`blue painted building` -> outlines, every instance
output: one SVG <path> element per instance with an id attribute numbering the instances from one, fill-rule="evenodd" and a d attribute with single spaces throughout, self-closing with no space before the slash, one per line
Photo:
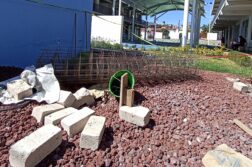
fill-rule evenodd
<path id="1" fill-rule="evenodd" d="M 93 4 L 93 0 L 32 0 L 1 0 L 0 3 L 0 66 L 12 66 L 23 67 L 35 64 L 38 57 L 43 49 L 70 48 L 75 51 L 90 51 L 90 45 L 91 23 Z"/>

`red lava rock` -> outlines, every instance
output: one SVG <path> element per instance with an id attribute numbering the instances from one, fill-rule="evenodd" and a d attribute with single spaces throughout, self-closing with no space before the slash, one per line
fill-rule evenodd
<path id="1" fill-rule="evenodd" d="M 252 159 L 251 147 L 252 139 L 239 128 L 228 121 L 237 118 L 247 125 L 252 126 L 250 118 L 252 108 L 251 103 L 252 99 L 245 94 L 237 92 L 232 89 L 232 84 L 225 80 L 226 74 L 220 74 L 208 72 L 202 72 L 200 80 L 189 80 L 182 82 L 169 82 L 161 84 L 145 85 L 137 84 L 135 88 L 141 97 L 136 96 L 135 101 L 142 106 L 147 107 L 151 110 L 150 122 L 146 127 L 141 128 L 126 122 L 119 119 L 118 110 L 118 103 L 115 98 L 110 97 L 106 104 L 98 101 L 96 105 L 91 108 L 96 111 L 96 115 L 100 115 L 107 118 L 105 131 L 99 149 L 95 151 L 79 148 L 79 142 L 80 134 L 76 135 L 70 139 L 63 130 L 63 142 L 51 155 L 46 157 L 38 166 L 88 166 L 109 166 L 113 167 L 121 165 L 126 166 L 133 164 L 136 166 L 186 166 L 190 167 L 203 166 L 201 160 L 206 152 L 225 142 L 229 146 Z M 11 144 L 33 132 L 43 124 L 37 124 L 35 119 L 31 116 L 32 108 L 40 104 L 32 102 L 25 107 L 14 110 L 9 110 L 0 112 L 0 166 L 8 166 L 8 152 Z"/>
<path id="2" fill-rule="evenodd" d="M 12 145 L 15 141 L 14 139 L 9 139 L 11 140 L 6 141 L 5 145 L 8 146 Z"/>

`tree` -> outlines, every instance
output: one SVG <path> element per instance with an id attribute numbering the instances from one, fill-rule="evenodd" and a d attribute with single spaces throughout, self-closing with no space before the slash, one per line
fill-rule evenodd
<path id="1" fill-rule="evenodd" d="M 205 25 L 205 24 L 201 27 L 201 31 L 202 30 L 200 34 L 201 38 L 206 38 L 207 36 L 207 34 L 209 30 L 209 25 Z"/>

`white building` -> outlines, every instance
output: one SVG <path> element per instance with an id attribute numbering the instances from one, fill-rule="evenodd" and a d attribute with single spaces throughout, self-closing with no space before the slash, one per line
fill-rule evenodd
<path id="1" fill-rule="evenodd" d="M 222 31 L 223 36 L 225 39 L 225 44 L 227 47 L 231 47 L 231 42 L 234 41 L 238 41 L 238 38 L 240 35 L 244 37 L 247 41 L 247 46 L 244 48 L 247 50 L 252 50 L 252 1 L 250 0 L 215 0 L 213 5 L 212 14 L 214 17 L 211 26 L 212 29 Z"/>

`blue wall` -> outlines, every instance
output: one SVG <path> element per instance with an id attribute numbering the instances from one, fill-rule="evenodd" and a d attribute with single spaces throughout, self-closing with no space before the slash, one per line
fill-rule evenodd
<path id="1" fill-rule="evenodd" d="M 50 49 L 65 48 L 78 48 L 83 51 L 89 51 L 90 47 L 91 23 L 91 14 L 93 6 L 93 0 L 38 0 L 42 3 L 35 3 L 24 0 L 0 0 L 0 66 L 12 66 L 23 67 L 35 64 L 38 57 L 43 49 L 50 48 Z M 80 11 L 88 11 L 86 14 Z M 50 5 L 55 5 L 58 7 L 48 6 Z M 77 37 L 75 41 L 75 33 Z"/>

